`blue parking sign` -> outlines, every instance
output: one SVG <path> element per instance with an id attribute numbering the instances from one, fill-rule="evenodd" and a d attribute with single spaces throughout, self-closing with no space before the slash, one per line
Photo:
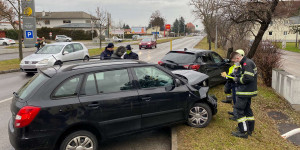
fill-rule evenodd
<path id="1" fill-rule="evenodd" d="M 33 39 L 33 31 L 31 30 L 27 30 L 26 32 L 25 30 L 26 38 L 27 39 Z"/>

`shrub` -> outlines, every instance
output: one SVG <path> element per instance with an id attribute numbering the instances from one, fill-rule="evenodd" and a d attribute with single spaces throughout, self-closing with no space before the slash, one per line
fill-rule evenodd
<path id="1" fill-rule="evenodd" d="M 54 40 L 56 35 L 65 35 L 70 37 L 74 40 L 90 40 L 92 39 L 92 35 L 91 31 L 77 30 L 69 30 L 58 28 L 52 28 L 42 27 L 44 28 L 37 29 L 37 35 L 40 37 L 45 37 L 46 39 L 50 39 L 49 34 L 51 31 L 52 33 L 52 40 Z M 94 38 L 96 34 L 97 33 L 94 33 Z"/>
<path id="2" fill-rule="evenodd" d="M 5 30 L 6 37 L 11 39 L 18 40 L 18 34 L 19 30 L 15 31 L 17 30 L 10 29 L 12 30 Z"/>
<path id="3" fill-rule="evenodd" d="M 282 53 L 281 53 L 279 48 L 278 47 L 273 45 L 272 42 L 268 41 L 263 41 L 258 47 L 254 57 L 253 58 L 253 59 L 257 66 L 258 70 L 258 75 L 260 75 L 263 81 L 266 86 L 270 87 L 272 82 L 272 69 L 281 67 L 281 57 Z"/>

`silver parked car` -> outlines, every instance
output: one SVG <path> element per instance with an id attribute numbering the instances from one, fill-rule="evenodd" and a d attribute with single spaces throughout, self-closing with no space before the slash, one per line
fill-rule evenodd
<path id="1" fill-rule="evenodd" d="M 71 42 L 72 40 L 72 38 L 65 35 L 56 35 L 55 41 L 58 42 Z"/>
<path id="2" fill-rule="evenodd" d="M 16 44 L 15 40 L 7 38 L 0 38 L 0 45 L 5 45 L 3 46 L 10 45 Z"/>
<path id="3" fill-rule="evenodd" d="M 50 44 L 46 45 L 35 53 L 30 55 L 26 57 L 21 61 L 20 66 L 21 70 L 27 73 L 33 73 L 37 72 L 37 69 L 40 68 L 49 67 L 54 65 L 58 65 L 65 61 L 80 59 L 82 59 L 88 61 L 89 59 L 89 54 L 88 50 L 82 43 L 74 42 L 69 43 L 63 42 L 59 43 Z"/>

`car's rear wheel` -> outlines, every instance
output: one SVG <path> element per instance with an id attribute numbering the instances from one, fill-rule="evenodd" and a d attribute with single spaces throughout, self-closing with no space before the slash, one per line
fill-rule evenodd
<path id="1" fill-rule="evenodd" d="M 207 104 L 203 103 L 195 103 L 188 111 L 188 118 L 187 122 L 189 126 L 200 128 L 206 127 L 210 122 L 212 118 L 212 113 L 211 109 Z"/>
<path id="2" fill-rule="evenodd" d="M 3 45 L 5 46 L 9 45 L 5 42 L 3 42 Z"/>
<path id="3" fill-rule="evenodd" d="M 68 150 L 72 149 L 77 150 L 77 149 L 84 150 L 98 150 L 98 141 L 95 135 L 90 132 L 83 130 L 79 131 L 77 131 L 70 134 L 65 138 L 60 146 L 60 150 Z"/>
<path id="4" fill-rule="evenodd" d="M 70 40 L 66 40 L 66 42 L 72 42 Z"/>
<path id="5" fill-rule="evenodd" d="M 155 48 L 157 48 L 157 45 L 155 45 Z"/>

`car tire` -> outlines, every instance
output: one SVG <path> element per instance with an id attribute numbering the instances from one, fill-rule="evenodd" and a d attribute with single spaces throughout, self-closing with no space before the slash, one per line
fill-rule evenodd
<path id="1" fill-rule="evenodd" d="M 207 126 L 210 122 L 212 118 L 212 111 L 210 107 L 207 104 L 203 103 L 196 103 L 188 110 L 187 115 L 188 115 L 187 120 L 188 125 L 194 127 L 199 128 L 203 128 Z"/>
<path id="2" fill-rule="evenodd" d="M 157 45 L 155 45 L 155 48 L 157 48 Z"/>
<path id="3" fill-rule="evenodd" d="M 5 42 L 3 42 L 3 46 L 7 46 L 8 44 Z"/>
<path id="4" fill-rule="evenodd" d="M 85 56 L 83 60 L 85 62 L 89 61 L 89 56 Z"/>
<path id="5" fill-rule="evenodd" d="M 74 149 L 78 148 L 87 149 L 98 150 L 98 141 L 95 135 L 90 132 L 83 130 L 79 130 L 81 131 L 77 131 L 70 134 L 65 137 L 62 142 L 59 149 L 62 150 L 66 150 L 68 146 L 69 147 Z"/>
<path id="6" fill-rule="evenodd" d="M 36 73 L 30 72 L 26 72 L 26 75 L 28 76 L 32 76 Z"/>
<path id="7" fill-rule="evenodd" d="M 66 42 L 72 42 L 70 40 L 66 40 Z"/>
<path id="8" fill-rule="evenodd" d="M 141 50 L 141 48 L 138 49 Z"/>

